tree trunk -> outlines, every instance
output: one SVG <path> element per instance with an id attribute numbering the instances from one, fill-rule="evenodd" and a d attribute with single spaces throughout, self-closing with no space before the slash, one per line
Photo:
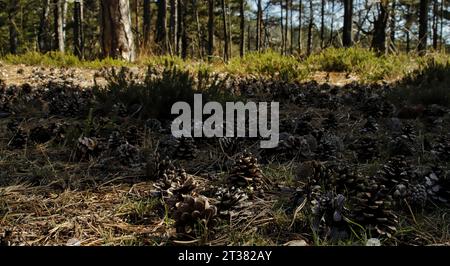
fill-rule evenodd
<path id="1" fill-rule="evenodd" d="M 204 37 L 203 32 L 201 28 L 200 23 L 198 9 L 198 4 L 197 0 L 192 0 L 192 4 L 195 22 L 196 22 L 197 31 L 198 47 L 199 51 L 199 56 L 202 60 L 204 55 L 204 50 L 205 46 L 203 41 Z"/>
<path id="2" fill-rule="evenodd" d="M 78 58 L 82 59 L 84 56 L 84 41 L 83 20 L 83 0 L 77 0 L 74 2 L 73 17 L 73 29 L 74 53 Z"/>
<path id="3" fill-rule="evenodd" d="M 440 11 L 441 15 L 440 20 L 440 48 L 441 52 L 445 52 L 445 42 L 443 33 L 444 17 L 443 15 L 444 11 L 444 1 L 446 0 L 441 0 L 441 6 Z"/>
<path id="4" fill-rule="evenodd" d="M 353 4 L 353 0 L 344 0 L 344 15 L 343 36 L 343 45 L 344 47 L 348 47 L 352 46 L 352 30 Z"/>
<path id="5" fill-rule="evenodd" d="M 102 17 L 101 30 L 103 54 L 104 57 L 109 57 L 123 59 L 129 61 L 134 61 L 135 57 L 134 41 L 133 40 L 130 10 L 130 5 L 128 0 L 101 0 L 101 10 Z"/>
<path id="6" fill-rule="evenodd" d="M 178 33 L 177 34 L 178 28 L 178 1 L 176 0 L 170 0 L 170 15 L 169 34 L 170 38 L 169 45 L 170 53 L 174 55 L 178 55 L 177 43 L 177 39 Z"/>
<path id="7" fill-rule="evenodd" d="M 143 7 L 143 33 L 144 47 L 148 49 L 149 47 L 150 42 L 151 38 L 151 14 L 152 16 L 151 9 L 151 1 L 149 0 L 144 0 Z"/>
<path id="8" fill-rule="evenodd" d="M 280 0 L 280 18 L 281 36 L 281 54 L 284 55 L 284 50 L 286 39 L 285 41 L 284 28 L 284 24 L 283 20 L 284 16 L 283 11 L 283 0 Z"/>
<path id="9" fill-rule="evenodd" d="M 239 42 L 240 48 L 240 57 L 243 57 L 245 53 L 245 14 L 244 12 L 245 2 L 244 0 L 240 0 L 239 4 L 240 16 L 240 44 Z"/>
<path id="10" fill-rule="evenodd" d="M 64 14 L 63 7 L 65 3 L 65 0 L 54 0 L 54 26 L 55 46 L 57 46 L 54 48 L 61 52 L 65 52 L 64 33 Z"/>
<path id="11" fill-rule="evenodd" d="M 287 53 L 287 52 L 289 44 L 289 38 L 288 34 L 289 30 L 289 0 L 286 0 L 285 4 L 286 6 L 285 26 L 285 30 L 284 34 L 285 34 L 284 40 L 285 38 L 285 42 L 284 51 L 286 55 Z"/>
<path id="12" fill-rule="evenodd" d="M 135 27 L 135 33 L 136 37 L 135 38 L 137 46 L 138 48 L 139 46 L 140 39 L 139 24 L 140 24 L 139 19 L 139 4 L 140 0 L 134 0 L 134 7 L 133 5 L 135 15 L 134 19 Z"/>
<path id="13" fill-rule="evenodd" d="M 428 0 L 420 0 L 419 11 L 419 40 L 418 49 L 421 54 L 425 53 L 427 48 L 427 41 L 428 21 Z"/>
<path id="14" fill-rule="evenodd" d="M 324 37 L 325 23 L 325 0 L 322 0 L 321 3 L 321 19 L 320 36 L 320 44 L 322 50 L 324 47 L 324 43 L 325 35 Z"/>
<path id="15" fill-rule="evenodd" d="M 294 36 L 293 21 L 293 0 L 289 0 L 290 8 L 290 54 L 293 54 L 294 50 L 293 46 L 294 40 L 293 41 Z"/>
<path id="16" fill-rule="evenodd" d="M 50 12 L 51 0 L 43 0 L 42 3 L 42 11 L 40 19 L 40 24 L 38 34 L 38 42 L 39 50 L 43 53 L 47 52 L 51 50 L 52 44 L 50 29 Z"/>
<path id="17" fill-rule="evenodd" d="M 215 0 L 208 0 L 208 50 L 208 56 L 213 56 L 214 52 L 214 35 L 215 21 L 214 23 L 215 17 L 215 13 L 214 15 L 215 7 Z"/>
<path id="18" fill-rule="evenodd" d="M 333 45 L 334 33 L 334 26 L 335 4 L 335 0 L 332 0 L 331 14 L 330 29 L 330 33 L 329 42 L 328 40 L 329 45 Z"/>
<path id="19" fill-rule="evenodd" d="M 186 28 L 187 24 L 186 23 L 187 3 L 186 0 L 179 0 L 178 7 L 179 14 L 178 18 L 179 22 L 178 24 L 179 26 L 178 30 L 179 38 L 179 43 L 178 45 L 180 50 L 181 56 L 183 59 L 187 58 L 188 52 L 187 53 L 188 43 L 189 42 Z M 201 47 L 198 48 L 201 50 Z M 200 54 L 201 56 L 201 51 Z"/>
<path id="20" fill-rule="evenodd" d="M 392 49 L 396 49 L 396 9 L 396 0 L 392 0 L 391 10 L 390 27 L 390 42 Z"/>
<path id="21" fill-rule="evenodd" d="M 160 50 L 161 51 L 159 52 L 163 54 L 167 52 L 168 45 L 167 34 L 167 1 L 165 0 L 158 0 L 157 28 L 156 31 L 156 42 L 159 46 Z"/>
<path id="22" fill-rule="evenodd" d="M 223 58 L 225 62 L 228 61 L 229 57 L 228 50 L 229 52 L 229 42 L 228 35 L 227 22 L 226 15 L 225 0 L 221 0 L 222 17 L 223 23 L 223 33 L 224 45 Z"/>
<path id="23" fill-rule="evenodd" d="M 385 0 L 378 3 L 377 4 L 377 5 L 379 12 L 378 16 L 375 21 L 374 25 L 374 29 L 372 41 L 371 47 L 379 54 L 383 54 L 386 50 L 386 31 L 389 14 L 388 10 L 388 6 L 389 2 Z"/>
<path id="24" fill-rule="evenodd" d="M 309 5 L 309 9 L 310 15 L 308 27 L 307 45 L 307 55 L 310 55 L 312 51 L 312 32 L 314 20 L 313 7 L 313 0 L 310 0 Z"/>
<path id="25" fill-rule="evenodd" d="M 20 1 L 18 0 L 11 0 L 9 4 L 8 11 L 8 17 L 9 33 L 10 53 L 15 55 L 18 51 L 19 41 L 19 31 L 16 22 L 16 17 L 18 12 L 20 8 Z"/>
<path id="26" fill-rule="evenodd" d="M 299 0 L 299 22 L 298 39 L 298 48 L 300 54 L 302 51 L 302 17 L 303 5 L 302 0 Z"/>
<path id="27" fill-rule="evenodd" d="M 262 39 L 261 41 L 262 31 L 262 1 L 260 0 L 258 0 L 257 5 L 257 10 L 256 35 L 256 50 L 259 51 L 260 51 L 261 47 Z"/>
<path id="28" fill-rule="evenodd" d="M 433 34 L 432 41 L 433 49 L 436 51 L 438 47 L 438 17 L 438 2 L 437 0 L 433 0 L 433 13 L 432 28 Z"/>

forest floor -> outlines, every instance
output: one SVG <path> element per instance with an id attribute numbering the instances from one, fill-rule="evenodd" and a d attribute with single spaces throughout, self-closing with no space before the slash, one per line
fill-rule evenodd
<path id="1" fill-rule="evenodd" d="M 0 71 L 0 243 L 10 245 L 352 245 L 365 245 L 369 238 L 378 238 L 382 245 L 450 245 L 450 109 L 442 104 L 396 103 L 390 93 L 397 84 L 360 84 L 356 76 L 341 72 L 316 72 L 308 82 L 301 83 L 240 77 L 229 84 L 242 97 L 257 101 L 279 101 L 281 141 L 279 148 L 267 150 L 259 148 L 259 139 L 175 139 L 171 136 L 168 122 L 163 119 L 142 119 L 135 116 L 142 110 L 133 108 L 133 104 L 119 103 L 106 112 L 102 102 L 91 88 L 95 85 L 108 86 L 106 70 L 15 65 L 1 63 Z M 145 70 L 131 66 L 128 71 L 140 76 L 145 75 Z M 191 206 L 191 201 L 201 205 L 200 212 Z M 200 222 L 191 218 L 201 216 Z"/>

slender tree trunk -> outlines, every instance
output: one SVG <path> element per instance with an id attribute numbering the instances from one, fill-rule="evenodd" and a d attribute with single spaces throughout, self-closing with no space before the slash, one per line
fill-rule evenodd
<path id="1" fill-rule="evenodd" d="M 229 46 L 228 31 L 227 24 L 226 13 L 225 0 L 221 0 L 222 17 L 223 25 L 223 33 L 224 45 L 223 58 L 225 62 L 228 61 L 229 57 L 228 50 L 229 52 Z"/>
<path id="2" fill-rule="evenodd" d="M 54 0 L 54 32 L 56 49 L 61 52 L 65 52 L 64 33 L 64 16 L 63 7 L 65 0 Z"/>
<path id="3" fill-rule="evenodd" d="M 180 45 L 181 58 L 186 59 L 188 55 L 188 51 L 189 41 L 186 28 L 187 24 L 186 20 L 187 6 L 188 4 L 186 0 L 179 0 L 178 6 L 179 16 L 178 18 L 179 22 L 178 24 L 179 26 L 178 32 L 180 37 Z M 201 47 L 199 47 L 200 53 L 200 57 L 201 55 Z M 196 8 L 196 4 L 195 3 L 194 8 Z"/>
<path id="4" fill-rule="evenodd" d="M 352 23 L 353 13 L 353 0 L 344 0 L 344 16 L 343 37 L 343 45 L 344 47 L 348 47 L 352 46 L 353 43 L 352 38 L 352 27 L 353 21 Z"/>
<path id="5" fill-rule="evenodd" d="M 160 48 L 160 52 L 163 54 L 167 52 L 168 47 L 167 30 L 167 1 L 165 0 L 158 0 L 157 5 L 158 3 L 157 21 L 156 38 L 155 40 L 157 44 L 158 44 Z"/>
<path id="6" fill-rule="evenodd" d="M 232 58 L 232 25 L 231 21 L 230 16 L 231 11 L 229 5 L 228 0 L 225 0 L 226 14 L 227 21 L 228 25 L 227 24 L 228 34 L 228 50 L 229 48 L 228 57 L 231 58 Z"/>
<path id="7" fill-rule="evenodd" d="M 440 11 L 441 15 L 440 20 L 440 48 L 441 52 L 445 52 L 445 42 L 443 33 L 444 17 L 443 12 L 444 14 L 444 1 L 446 0 L 441 0 L 441 6 Z"/>
<path id="8" fill-rule="evenodd" d="M 425 54 L 427 47 L 427 41 L 428 21 L 428 0 L 420 0 L 419 11 L 419 40 L 418 49 L 421 54 Z"/>
<path id="9" fill-rule="evenodd" d="M 135 57 L 134 43 L 133 39 L 130 9 L 130 5 L 128 0 L 102 0 L 101 3 L 102 19 L 101 28 L 103 55 L 107 57 L 117 58 L 129 61 L 134 61 Z"/>
<path id="10" fill-rule="evenodd" d="M 394 49 L 395 51 L 396 43 L 396 2 L 397 2 L 396 0 L 392 0 L 391 10 L 390 27 L 390 42 L 392 49 Z"/>
<path id="11" fill-rule="evenodd" d="M 294 50 L 293 46 L 294 44 L 294 36 L 293 19 L 293 0 L 289 0 L 290 8 L 290 54 L 293 54 Z"/>
<path id="12" fill-rule="evenodd" d="M 16 22 L 16 17 L 20 8 L 20 1 L 18 0 L 11 0 L 9 4 L 8 11 L 8 19 L 9 35 L 10 53 L 15 55 L 18 51 L 19 41 L 19 31 Z"/>
<path id="13" fill-rule="evenodd" d="M 84 58 L 84 40 L 83 19 L 83 0 L 77 0 L 74 2 L 73 13 L 73 29 L 74 53 L 77 57 L 81 59 Z"/>
<path id="14" fill-rule="evenodd" d="M 332 0 L 331 14 L 330 29 L 330 33 L 329 42 L 328 40 L 329 45 L 333 45 L 334 33 L 334 24 L 335 8 L 335 0 Z"/>
<path id="15" fill-rule="evenodd" d="M 281 36 L 281 54 L 284 55 L 285 49 L 284 51 L 285 45 L 285 41 L 286 43 L 284 32 L 284 25 L 283 18 L 284 20 L 283 7 L 283 0 L 280 0 L 280 18 Z"/>
<path id="16" fill-rule="evenodd" d="M 302 0 L 299 0 L 299 21 L 298 38 L 298 48 L 300 54 L 302 51 L 302 27 L 303 9 L 303 4 Z"/>
<path id="17" fill-rule="evenodd" d="M 405 29 L 406 35 L 406 52 L 409 53 L 411 49 L 410 46 L 410 28 L 411 24 L 410 21 L 406 21 Z M 407 9 L 406 11 L 409 17 L 411 14 L 411 6 L 409 5 L 407 5 Z"/>
<path id="18" fill-rule="evenodd" d="M 51 42 L 50 25 L 50 12 L 51 0 L 43 0 L 42 3 L 42 11 L 40 19 L 40 24 L 39 28 L 38 35 L 39 50 L 43 53 L 50 51 L 52 46 Z"/>
<path id="19" fill-rule="evenodd" d="M 201 29 L 199 17 L 198 8 L 198 4 L 197 0 L 192 0 L 192 4 L 195 22 L 196 22 L 197 32 L 198 46 L 199 52 L 199 56 L 202 60 L 204 56 L 204 46 L 205 46 L 203 41 L 204 37 L 203 33 Z"/>
<path id="20" fill-rule="evenodd" d="M 214 35 L 215 21 L 214 23 L 215 17 L 215 13 L 214 15 L 215 7 L 215 0 L 208 0 L 208 50 L 208 56 L 213 56 L 214 52 Z"/>
<path id="21" fill-rule="evenodd" d="M 284 53 L 287 54 L 289 43 L 289 38 L 288 34 L 289 30 L 289 0 L 286 0 L 285 4 L 286 6 L 285 26 L 285 31 L 284 33 L 285 35 L 284 40 L 285 38 L 284 49 Z"/>
<path id="22" fill-rule="evenodd" d="M 322 0 L 321 3 L 321 19 L 320 36 L 320 46 L 322 50 L 324 47 L 324 42 L 325 38 L 324 34 L 325 26 L 325 0 Z"/>
<path id="23" fill-rule="evenodd" d="M 312 33 L 314 21 L 313 6 L 313 0 L 310 0 L 309 3 L 309 22 L 308 27 L 307 46 L 307 55 L 310 55 L 312 51 L 312 37 L 313 39 Z"/>
<path id="24" fill-rule="evenodd" d="M 149 47 L 149 46 L 151 38 L 151 0 L 144 0 L 143 7 L 143 36 L 144 46 L 147 50 Z"/>
<path id="25" fill-rule="evenodd" d="M 251 38 L 252 40 L 251 32 L 252 34 L 251 30 L 251 26 L 249 25 L 247 25 L 247 51 L 251 51 Z"/>
<path id="26" fill-rule="evenodd" d="M 137 46 L 138 47 L 139 47 L 140 37 L 140 29 L 139 24 L 140 26 L 139 15 L 139 4 L 140 0 L 134 0 L 134 11 L 135 15 L 134 19 L 135 27 L 135 32 L 136 36 L 135 38 Z"/>
<path id="27" fill-rule="evenodd" d="M 240 57 L 243 57 L 245 53 L 245 15 L 244 11 L 245 5 L 245 0 L 240 0 L 239 4 L 240 16 L 240 47 Z"/>
<path id="28" fill-rule="evenodd" d="M 261 47 L 262 39 L 261 41 L 262 31 L 262 1 L 260 0 L 258 0 L 257 5 L 257 13 L 256 32 L 256 50 L 259 51 L 260 51 Z"/>
<path id="29" fill-rule="evenodd" d="M 388 10 L 388 6 L 389 2 L 385 0 L 378 3 L 377 4 L 377 5 L 379 12 L 378 16 L 375 21 L 374 26 L 374 30 L 371 47 L 379 54 L 383 54 L 386 50 L 386 31 L 389 14 Z"/>
<path id="30" fill-rule="evenodd" d="M 176 0 L 170 0 L 170 16 L 169 33 L 170 39 L 169 43 L 169 47 L 171 54 L 176 55 L 178 55 L 177 43 L 177 39 L 178 33 L 177 34 L 178 22 L 178 1 Z"/>
<path id="31" fill-rule="evenodd" d="M 438 17 L 437 19 L 438 13 L 438 0 L 433 0 L 433 16 L 432 25 L 433 37 L 432 41 L 433 49 L 436 51 L 438 47 Z"/>

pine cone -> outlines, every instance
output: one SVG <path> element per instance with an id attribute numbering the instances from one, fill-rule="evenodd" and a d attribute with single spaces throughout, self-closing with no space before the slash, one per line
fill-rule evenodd
<path id="1" fill-rule="evenodd" d="M 28 137 L 26 133 L 23 129 L 19 128 L 13 136 L 11 140 L 9 141 L 8 146 L 9 147 L 15 149 L 20 149 L 24 147 L 27 142 L 27 139 Z"/>
<path id="2" fill-rule="evenodd" d="M 80 159 L 87 159 L 90 157 L 94 157 L 98 156 L 101 152 L 102 149 L 100 144 L 97 138 L 94 138 L 82 137 L 78 139 L 77 148 L 77 157 Z"/>
<path id="3" fill-rule="evenodd" d="M 379 127 L 378 123 L 377 123 L 376 119 L 370 116 L 367 119 L 366 123 L 363 126 L 361 130 L 362 133 L 374 133 L 378 131 Z"/>
<path id="4" fill-rule="evenodd" d="M 167 156 L 165 159 L 161 159 L 161 155 L 159 153 L 155 153 L 148 159 L 146 167 L 146 176 L 153 180 L 163 178 L 163 176 L 166 172 L 166 170 L 173 170 L 176 168 Z"/>
<path id="5" fill-rule="evenodd" d="M 427 194 L 427 190 L 425 186 L 421 184 L 417 184 L 410 187 L 408 193 L 409 194 L 407 199 L 408 201 L 412 206 L 421 207 L 423 208 L 426 204 L 428 195 Z"/>
<path id="6" fill-rule="evenodd" d="M 326 118 L 322 121 L 322 126 L 327 130 L 331 130 L 336 129 L 339 125 L 339 123 L 337 119 L 335 114 L 333 113 L 329 113 Z"/>
<path id="7" fill-rule="evenodd" d="M 44 128 L 44 127 L 39 125 L 31 129 L 30 132 L 29 139 L 37 143 L 44 143 L 48 141 L 52 138 L 53 132 L 48 128 Z"/>
<path id="8" fill-rule="evenodd" d="M 392 209 L 394 203 L 392 197 L 388 193 L 387 189 L 383 185 L 379 185 L 375 179 L 371 179 L 357 195 L 355 205 L 353 209 L 353 214 L 356 221 L 365 226 L 368 230 L 373 231 L 381 235 L 385 235 L 391 237 L 397 230 L 398 218 Z"/>
<path id="9" fill-rule="evenodd" d="M 247 153 L 238 157 L 232 170 L 228 178 L 229 183 L 238 187 L 244 187 L 251 186 L 254 188 L 259 187 L 262 183 L 263 175 L 260 169 L 256 158 L 250 154 Z"/>
<path id="10" fill-rule="evenodd" d="M 195 153 L 196 155 L 197 148 L 193 139 L 191 138 L 187 138 L 183 137 L 178 139 L 177 138 L 176 146 L 175 144 L 174 158 L 178 158 L 184 160 L 191 160 L 195 158 Z"/>
<path id="11" fill-rule="evenodd" d="M 188 195 L 197 187 L 197 183 L 192 176 L 187 174 L 184 169 L 166 169 L 163 174 L 161 179 L 156 182 L 154 186 L 166 201 L 169 206 L 173 206 L 176 201 L 180 200 L 182 195 Z"/>
<path id="12" fill-rule="evenodd" d="M 139 150 L 136 146 L 132 145 L 127 142 L 125 142 L 118 147 L 115 153 L 117 158 L 121 161 L 120 162 L 126 165 L 133 165 L 137 164 L 142 161 L 141 159 L 141 155 Z"/>
<path id="13" fill-rule="evenodd" d="M 378 146 L 377 148 L 378 142 L 375 138 L 367 136 L 360 138 L 355 142 L 355 143 L 350 146 L 350 149 L 355 150 L 358 158 L 358 161 L 362 162 L 366 162 L 371 160 L 375 158 L 379 155 Z"/>
<path id="14" fill-rule="evenodd" d="M 215 198 L 216 197 L 218 202 L 217 205 L 218 210 L 221 215 L 228 215 L 230 210 L 237 206 L 242 202 L 248 199 L 248 195 L 242 190 L 240 188 L 232 187 L 220 187 L 215 194 Z"/>
<path id="15" fill-rule="evenodd" d="M 200 222 L 203 226 L 208 227 L 214 225 L 214 221 L 217 214 L 217 209 L 214 205 L 210 205 L 210 204 L 207 198 L 203 196 L 196 196 L 184 195 L 181 201 L 177 202 L 173 214 L 173 218 L 175 221 L 175 226 L 178 233 L 194 235 L 196 234 L 196 225 Z"/>

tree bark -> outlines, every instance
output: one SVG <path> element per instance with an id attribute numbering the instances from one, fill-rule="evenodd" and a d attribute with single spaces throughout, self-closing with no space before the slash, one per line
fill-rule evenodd
<path id="1" fill-rule="evenodd" d="M 257 16 L 256 35 L 256 50 L 259 51 L 261 50 L 261 46 L 262 40 L 261 41 L 262 33 L 262 1 L 260 0 L 258 0 L 257 5 Z"/>
<path id="2" fill-rule="evenodd" d="M 103 54 L 104 57 L 109 57 L 121 59 L 129 61 L 134 61 L 135 57 L 135 51 L 132 30 L 130 8 L 129 0 L 101 0 L 101 10 L 102 17 L 101 30 Z"/>
<path id="3" fill-rule="evenodd" d="M 309 5 L 309 9 L 310 15 L 308 27 L 307 45 L 307 55 L 310 55 L 312 51 L 312 33 L 314 20 L 313 7 L 313 0 L 310 0 Z"/>
<path id="4" fill-rule="evenodd" d="M 9 35 L 10 53 L 13 54 L 17 54 L 19 45 L 19 31 L 16 22 L 16 17 L 20 8 L 20 1 L 18 0 L 11 0 L 9 4 L 8 11 L 8 19 Z"/>
<path id="5" fill-rule="evenodd" d="M 382 1 L 378 3 L 377 4 L 377 5 L 379 12 L 374 24 L 374 30 L 373 35 L 371 47 L 379 54 L 383 54 L 386 50 L 386 31 L 388 19 L 389 15 L 388 8 L 389 1 L 385 0 Z"/>
<path id="6" fill-rule="evenodd" d="M 223 58 L 225 62 L 227 62 L 229 58 L 229 54 L 228 53 L 229 49 L 229 45 L 228 32 L 226 15 L 225 0 L 221 0 L 222 17 L 223 23 L 223 33 L 224 45 Z"/>
<path id="7" fill-rule="evenodd" d="M 65 4 L 65 0 L 54 0 L 54 27 L 55 45 L 55 49 L 56 49 L 61 52 L 65 52 L 64 31 L 64 12 L 63 7 Z"/>
<path id="8" fill-rule="evenodd" d="M 245 2 L 244 0 L 240 0 L 239 4 L 240 16 L 240 41 L 239 45 L 240 49 L 240 57 L 244 57 L 245 51 L 245 15 L 244 10 L 245 6 Z"/>
<path id="9" fill-rule="evenodd" d="M 320 36 L 320 46 L 322 50 L 324 47 L 324 43 L 325 35 L 324 37 L 325 23 L 325 0 L 322 0 L 321 3 L 321 19 Z"/>
<path id="10" fill-rule="evenodd" d="M 152 16 L 151 9 L 151 1 L 149 0 L 144 0 L 143 7 L 143 33 L 144 47 L 148 49 L 149 47 L 150 42 L 151 38 L 151 14 Z"/>
<path id="11" fill-rule="evenodd" d="M 178 18 L 179 24 L 178 22 L 179 28 L 178 27 L 179 40 L 177 46 L 178 46 L 180 50 L 181 56 L 184 60 L 188 55 L 188 51 L 187 51 L 189 43 L 189 40 L 186 28 L 187 24 L 186 18 L 187 8 L 187 1 L 185 0 L 179 0 L 178 7 L 179 14 Z M 199 47 L 200 51 L 200 56 L 201 54 L 201 47 Z"/>
<path id="12" fill-rule="evenodd" d="M 283 0 L 280 0 L 280 18 L 281 36 L 281 54 L 284 55 L 285 49 L 284 51 L 285 45 L 285 41 L 286 43 L 284 32 L 284 25 L 283 18 L 284 20 L 283 5 Z"/>
<path id="13" fill-rule="evenodd" d="M 353 0 L 344 0 L 344 15 L 343 36 L 343 45 L 344 47 L 348 47 L 352 46 L 353 42 L 352 37 L 352 28 L 353 20 L 352 22 L 353 14 Z"/>
<path id="14" fill-rule="evenodd" d="M 285 25 L 285 33 L 284 31 L 285 37 L 284 36 L 285 41 L 284 48 L 285 54 L 287 54 L 289 43 L 289 38 L 288 34 L 289 30 L 289 0 L 286 0 L 285 4 L 286 8 Z"/>
<path id="15" fill-rule="evenodd" d="M 208 0 L 208 50 L 208 56 L 213 56 L 214 52 L 214 41 L 215 17 L 214 10 L 215 12 L 215 0 Z"/>
<path id="16" fill-rule="evenodd" d="M 178 55 L 177 37 L 178 35 L 177 30 L 178 32 L 178 1 L 176 0 L 170 0 L 170 14 L 169 35 L 170 37 L 169 46 L 171 54 L 176 55 Z"/>
<path id="17" fill-rule="evenodd" d="M 330 35 L 329 39 L 328 44 L 331 45 L 333 44 L 334 34 L 334 25 L 335 9 L 335 0 L 332 0 L 331 14 L 330 29 Z"/>
<path id="18" fill-rule="evenodd" d="M 299 0 L 299 21 L 298 38 L 298 48 L 300 54 L 302 51 L 302 17 L 303 5 L 302 0 Z"/>
<path id="19" fill-rule="evenodd" d="M 38 44 L 40 52 L 44 53 L 50 51 L 52 46 L 52 43 L 50 29 L 50 12 L 51 0 L 43 0 L 42 3 L 42 11 L 40 19 L 40 24 L 38 34 Z"/>
<path id="20" fill-rule="evenodd" d="M 73 32 L 74 38 L 73 36 L 74 46 L 74 53 L 77 57 L 81 59 L 84 58 L 84 43 L 83 16 L 83 0 L 77 0 L 74 2 L 73 17 Z"/>
<path id="21" fill-rule="evenodd" d="M 391 10 L 390 15 L 391 16 L 390 21 L 390 41 L 391 47 L 392 49 L 396 49 L 396 9 L 396 0 L 392 0 Z"/>
<path id="22" fill-rule="evenodd" d="M 165 0 L 158 0 L 157 25 L 156 33 L 156 37 L 155 42 L 159 45 L 160 51 L 163 54 L 167 52 L 168 45 L 167 34 L 167 1 Z"/>
<path id="23" fill-rule="evenodd" d="M 437 0 L 433 0 L 433 10 L 432 29 L 433 34 L 432 38 L 432 41 L 433 49 L 436 51 L 438 47 L 438 17 L 438 2 Z"/>
<path id="24" fill-rule="evenodd" d="M 428 0 L 420 0 L 419 9 L 419 38 L 418 51 L 422 54 L 426 52 L 427 46 L 427 41 L 428 21 Z"/>

